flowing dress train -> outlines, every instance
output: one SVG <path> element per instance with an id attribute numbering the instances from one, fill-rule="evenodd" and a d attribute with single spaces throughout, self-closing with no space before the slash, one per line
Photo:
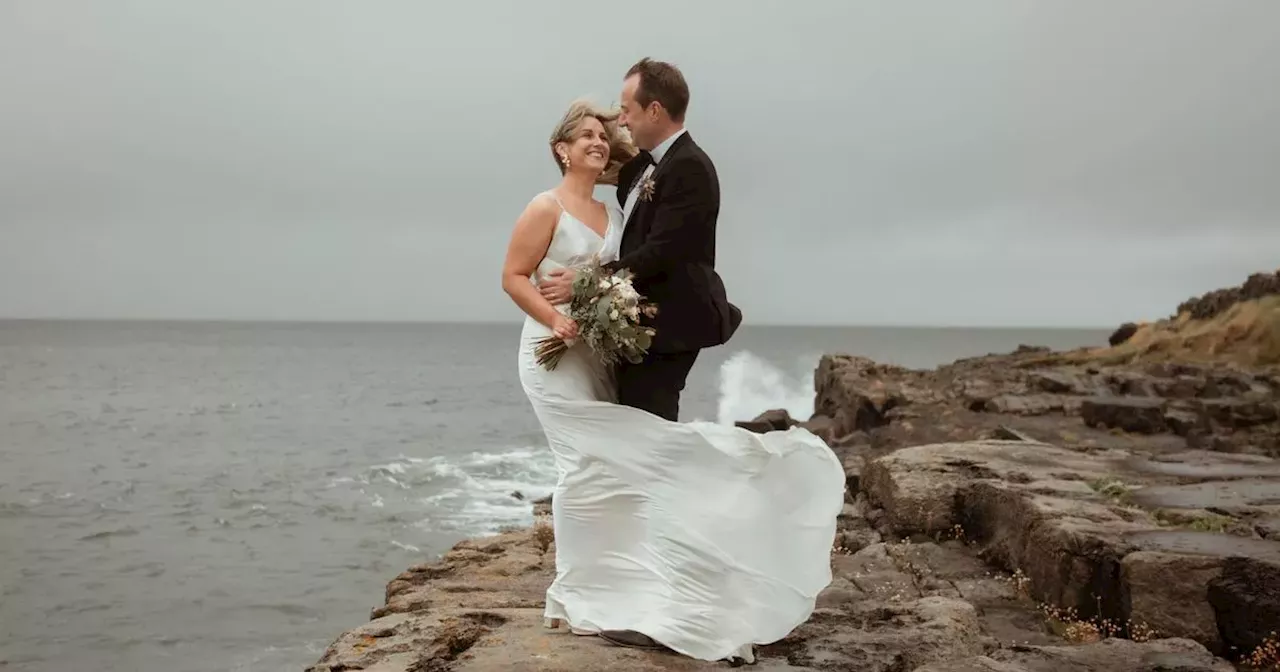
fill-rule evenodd
<path id="1" fill-rule="evenodd" d="M 551 502 L 556 546 L 556 577 L 546 594 L 546 617 L 565 620 L 578 631 L 633 630 L 647 635 L 678 652 L 705 661 L 738 655 L 752 661 L 751 646 L 779 641 L 810 616 L 817 594 L 831 582 L 830 559 L 846 479 L 839 461 L 820 438 L 801 428 L 760 435 L 743 429 L 707 422 L 676 423 L 616 402 L 609 372 L 582 343 L 571 348 L 553 372 L 535 363 L 532 344 L 551 331 L 530 317 L 522 329 L 518 358 L 520 381 L 543 428 L 560 475 Z M 538 275 L 598 254 L 606 261 L 617 257 L 620 213 L 610 207 L 609 229 L 603 237 L 563 209 Z"/>

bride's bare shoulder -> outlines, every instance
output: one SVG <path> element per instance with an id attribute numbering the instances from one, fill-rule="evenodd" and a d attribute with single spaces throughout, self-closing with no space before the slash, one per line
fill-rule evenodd
<path id="1" fill-rule="evenodd" d="M 540 217 L 557 217 L 563 209 L 559 201 L 551 191 L 544 191 L 533 196 L 526 206 L 524 214 Z"/>
<path id="2" fill-rule="evenodd" d="M 558 201 L 552 193 L 548 191 L 535 195 L 527 204 L 515 223 L 517 230 L 548 230 L 554 228 L 562 210 Z"/>

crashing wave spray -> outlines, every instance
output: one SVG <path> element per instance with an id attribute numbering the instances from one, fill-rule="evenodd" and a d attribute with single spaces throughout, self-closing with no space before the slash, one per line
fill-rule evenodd
<path id="1" fill-rule="evenodd" d="M 799 420 L 806 420 L 813 414 L 814 394 L 812 380 L 812 363 L 805 364 L 796 375 L 789 376 L 776 366 L 747 351 L 739 351 L 733 355 L 721 366 L 719 392 L 718 423 L 731 424 L 736 421 L 750 419 L 769 409 L 784 409 L 793 417 Z"/>

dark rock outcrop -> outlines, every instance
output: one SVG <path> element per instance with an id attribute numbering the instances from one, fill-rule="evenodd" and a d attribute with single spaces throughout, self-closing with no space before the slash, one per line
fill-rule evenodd
<path id="1" fill-rule="evenodd" d="M 1242 652 L 1254 651 L 1280 630 L 1280 560 L 1243 557 L 1232 557 L 1224 561 L 1220 573 L 1209 582 L 1207 589 L 1209 603 L 1213 606 L 1222 639 L 1230 649 Z"/>
<path id="2" fill-rule="evenodd" d="M 1239 302 L 1259 299 L 1272 295 L 1280 295 L 1280 269 L 1272 273 L 1257 273 L 1250 275 L 1241 286 L 1214 290 L 1200 296 L 1186 300 L 1178 306 L 1175 316 L 1185 314 L 1196 320 L 1210 319 L 1224 313 Z"/>
<path id="3" fill-rule="evenodd" d="M 734 425 L 757 433 L 766 433 L 774 431 L 784 431 L 799 424 L 785 409 L 772 409 L 762 413 L 752 420 L 738 421 Z"/>
<path id="4" fill-rule="evenodd" d="M 1084 399 L 1080 407 L 1080 415 L 1084 422 L 1091 427 L 1101 427 L 1142 434 L 1154 434 L 1166 431 L 1168 427 L 1165 418 L 1165 402 L 1159 398 L 1107 396 Z"/>
<path id="5" fill-rule="evenodd" d="M 1108 342 L 1110 346 L 1117 346 L 1129 340 L 1137 331 L 1139 327 L 1136 323 L 1130 322 L 1122 323 L 1109 337 Z"/>

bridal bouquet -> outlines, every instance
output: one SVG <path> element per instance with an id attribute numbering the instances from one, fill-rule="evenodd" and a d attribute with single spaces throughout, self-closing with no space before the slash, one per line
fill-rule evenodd
<path id="1" fill-rule="evenodd" d="M 603 363 L 612 364 L 624 359 L 637 364 L 647 352 L 655 333 L 654 329 L 639 325 L 640 316 L 653 317 L 657 312 L 657 305 L 647 301 L 633 287 L 630 272 L 624 270 L 611 274 L 601 266 L 597 258 L 576 269 L 567 316 L 577 323 L 580 337 Z M 552 335 L 535 342 L 536 361 L 549 370 L 554 370 L 571 344 Z"/>

